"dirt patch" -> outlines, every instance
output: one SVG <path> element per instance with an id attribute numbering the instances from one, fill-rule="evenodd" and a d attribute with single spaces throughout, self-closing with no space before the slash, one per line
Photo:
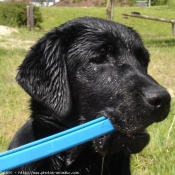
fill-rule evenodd
<path id="1" fill-rule="evenodd" d="M 14 28 L 9 27 L 0 25 L 0 35 L 9 35 L 13 32 L 18 32 L 18 30 Z"/>
<path id="2" fill-rule="evenodd" d="M 29 49 L 34 42 L 35 41 L 24 41 L 10 38 L 9 39 L 10 36 L 9 35 L 13 32 L 18 32 L 18 29 L 5 26 L 0 25 L 0 37 L 1 41 L 0 42 L 0 46 L 6 48 L 23 48 L 27 50 Z M 8 37 L 5 37 L 8 36 Z"/>
<path id="3" fill-rule="evenodd" d="M 4 36 L 3 38 L 2 36 L 3 42 L 0 42 L 0 46 L 7 49 L 8 48 L 14 49 L 15 48 L 22 48 L 26 50 L 28 50 L 34 43 L 34 41 L 29 41 L 25 40 L 27 41 L 14 39 L 5 38 L 4 40 Z"/>

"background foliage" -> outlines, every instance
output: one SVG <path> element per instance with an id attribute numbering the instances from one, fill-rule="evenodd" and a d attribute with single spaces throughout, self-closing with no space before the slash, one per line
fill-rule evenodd
<path id="1" fill-rule="evenodd" d="M 27 24 L 27 18 L 26 16 L 27 12 L 26 3 L 17 2 L 19 3 L 17 3 L 13 2 L 11 3 L 0 3 L 0 25 L 4 25 L 8 26 L 17 27 L 26 26 Z M 43 20 L 39 7 L 34 6 L 34 23 L 36 27 L 41 28 L 41 24 Z"/>
<path id="2" fill-rule="evenodd" d="M 155 6 L 158 5 L 166 5 L 168 1 L 169 0 L 152 0 L 151 5 Z"/>

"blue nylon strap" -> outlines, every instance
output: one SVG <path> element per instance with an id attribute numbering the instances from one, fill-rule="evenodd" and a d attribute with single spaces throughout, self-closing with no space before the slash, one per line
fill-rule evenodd
<path id="1" fill-rule="evenodd" d="M 65 150 L 73 147 L 91 140 L 97 137 L 99 137 L 110 132 L 114 130 L 113 126 L 109 120 L 103 116 L 101 117 L 81 125 L 72 128 L 67 130 L 36 141 L 30 143 L 14 149 L 5 152 L 0 154 L 0 173 L 32 162 L 55 154 L 61 152 Z"/>

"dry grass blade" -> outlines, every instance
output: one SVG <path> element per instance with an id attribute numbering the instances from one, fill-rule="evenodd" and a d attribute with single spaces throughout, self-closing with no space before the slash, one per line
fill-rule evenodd
<path id="1" fill-rule="evenodd" d="M 172 130 L 173 124 L 174 126 L 175 119 L 175 115 L 174 115 L 172 123 L 168 131 L 168 133 L 166 141 L 166 146 L 167 148 L 168 144 L 170 138 L 170 134 Z"/>

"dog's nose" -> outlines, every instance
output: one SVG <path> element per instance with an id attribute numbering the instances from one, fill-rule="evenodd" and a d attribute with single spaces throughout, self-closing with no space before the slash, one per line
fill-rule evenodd
<path id="1" fill-rule="evenodd" d="M 159 114 L 158 118 L 157 118 L 156 122 L 159 122 L 166 118 L 168 114 L 170 109 L 170 105 L 171 97 L 169 93 L 164 89 L 162 88 L 163 89 L 156 88 L 158 89 L 151 89 L 147 90 L 146 95 L 146 99 L 149 104 L 152 105 L 154 111 Z"/>
<path id="2" fill-rule="evenodd" d="M 157 90 L 155 91 L 149 92 L 149 93 L 146 97 L 148 102 L 156 108 L 162 108 L 163 106 L 167 107 L 165 106 L 169 105 L 170 101 L 170 97 L 169 93 L 165 92 L 167 91 L 161 91 Z"/>

